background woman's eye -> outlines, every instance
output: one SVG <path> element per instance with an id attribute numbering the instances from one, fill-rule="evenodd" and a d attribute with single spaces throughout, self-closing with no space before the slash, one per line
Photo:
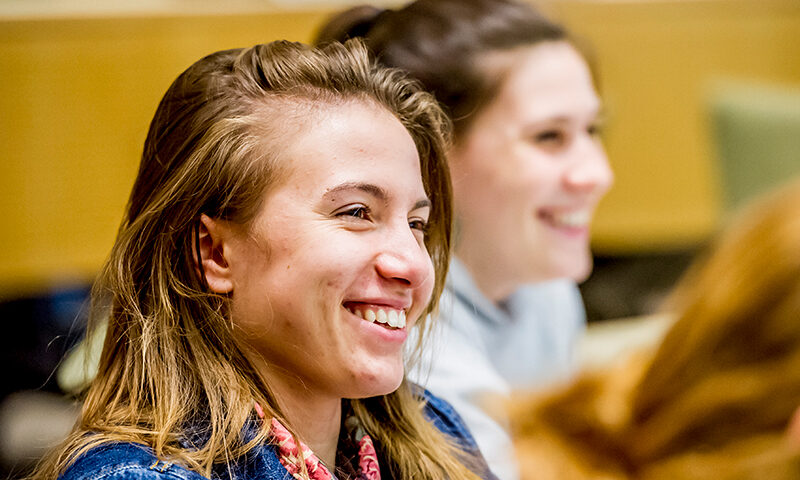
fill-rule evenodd
<path id="1" fill-rule="evenodd" d="M 602 124 L 598 123 L 594 123 L 596 124 L 592 124 L 587 127 L 587 132 L 592 136 L 600 136 L 602 132 Z"/>
<path id="2" fill-rule="evenodd" d="M 554 146 L 558 145 L 563 144 L 565 140 L 565 136 L 563 132 L 559 130 L 549 130 L 543 131 L 539 133 L 534 136 L 534 141 L 538 144 L 549 146 Z"/>

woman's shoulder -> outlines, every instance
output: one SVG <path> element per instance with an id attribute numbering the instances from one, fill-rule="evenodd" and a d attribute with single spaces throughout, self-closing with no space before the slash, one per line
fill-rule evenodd
<path id="1" fill-rule="evenodd" d="M 425 402 L 424 412 L 427 419 L 432 422 L 437 429 L 455 440 L 465 449 L 469 451 L 473 450 L 477 452 L 478 448 L 474 439 L 464 421 L 451 405 L 443 399 L 436 396 L 424 388 L 417 386 L 417 395 L 421 397 Z"/>
<path id="2" fill-rule="evenodd" d="M 495 476 L 491 471 L 476 442 L 466 425 L 459 415 L 448 402 L 434 395 L 425 389 L 417 386 L 415 392 L 425 400 L 425 408 L 424 412 L 427 419 L 432 422 L 437 429 L 452 439 L 465 454 L 469 461 L 471 469 L 481 478 L 491 480 L 497 480 Z"/>
<path id="3" fill-rule="evenodd" d="M 149 447 L 134 443 L 107 443 L 94 448 L 82 454 L 60 475 L 58 480 L 206 480 L 203 476 L 176 464 L 158 459 Z"/>

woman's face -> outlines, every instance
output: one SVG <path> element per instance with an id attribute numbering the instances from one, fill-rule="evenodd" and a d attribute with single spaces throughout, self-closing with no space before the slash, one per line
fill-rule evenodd
<path id="1" fill-rule="evenodd" d="M 287 175 L 265 195 L 263 206 L 248 229 L 233 242 L 226 257 L 233 275 L 232 318 L 245 339 L 272 367 L 273 380 L 290 389 L 303 389 L 304 394 L 334 398 L 359 398 L 389 393 L 398 387 L 404 375 L 403 344 L 409 331 L 429 301 L 434 283 L 434 269 L 423 239 L 430 208 L 421 177 L 419 156 L 410 134 L 391 113 L 372 103 L 353 101 L 316 110 L 282 156 L 290 166 Z"/>
<path id="2" fill-rule="evenodd" d="M 579 53 L 567 42 L 547 42 L 527 49 L 485 58 L 487 69 L 496 61 L 506 61 L 513 66 L 505 77 L 496 97 L 478 113 L 470 127 L 452 150 L 450 158 L 459 231 L 456 253 L 472 272 L 480 288 L 492 299 L 499 300 L 513 292 L 520 284 L 562 277 L 582 280 L 590 273 L 589 226 L 596 204 L 611 185 L 613 177 L 597 132 L 601 105 L 586 63 Z"/>

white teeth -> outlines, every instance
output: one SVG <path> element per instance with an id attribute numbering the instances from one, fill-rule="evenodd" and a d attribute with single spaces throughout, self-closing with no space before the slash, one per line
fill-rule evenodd
<path id="1" fill-rule="evenodd" d="M 573 227 L 577 228 L 584 227 L 589 223 L 591 215 L 588 210 L 581 210 L 562 214 L 557 214 L 552 216 L 554 223 L 568 227 Z"/>
<path id="2" fill-rule="evenodd" d="M 388 314 L 388 319 L 387 321 L 389 326 L 396 328 L 399 326 L 398 315 L 396 311 L 394 310 L 390 310 Z"/>
<path id="3" fill-rule="evenodd" d="M 349 307 L 345 307 L 349 312 L 371 323 L 377 322 L 393 328 L 405 328 L 407 321 L 406 312 L 403 310 L 399 310 L 389 309 L 388 311 L 383 309 L 354 309 Z"/>

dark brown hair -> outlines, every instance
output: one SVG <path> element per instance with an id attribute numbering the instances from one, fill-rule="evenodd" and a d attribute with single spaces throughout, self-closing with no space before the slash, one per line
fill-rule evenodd
<path id="1" fill-rule="evenodd" d="M 354 37 L 362 37 L 382 64 L 403 69 L 422 82 L 425 88 L 433 94 L 453 121 L 456 142 L 467 129 L 473 114 L 492 99 L 502 81 L 503 73 L 492 75 L 480 69 L 479 60 L 485 55 L 496 52 L 508 51 L 548 41 L 571 41 L 564 29 L 546 18 L 530 5 L 512 0 L 418 0 L 399 10 L 384 10 L 368 6 L 354 7 L 331 18 L 319 31 L 315 42 L 340 41 Z"/>

